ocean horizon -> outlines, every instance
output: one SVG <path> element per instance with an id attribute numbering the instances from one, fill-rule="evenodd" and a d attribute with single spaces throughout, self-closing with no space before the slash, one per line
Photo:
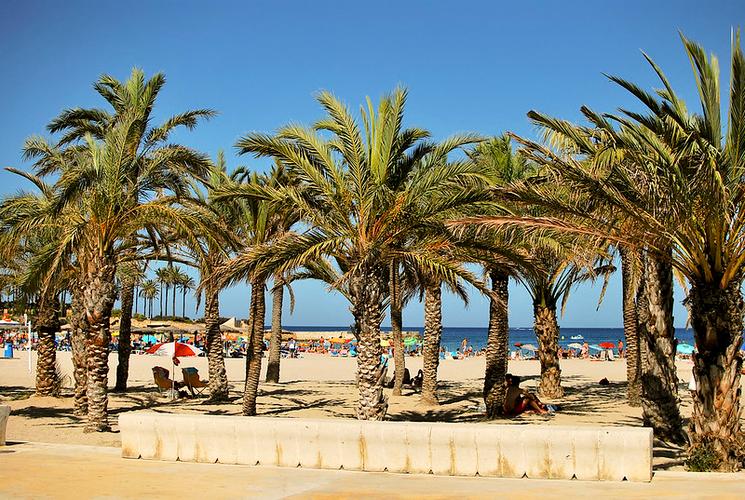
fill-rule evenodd
<path id="1" fill-rule="evenodd" d="M 596 344 L 602 342 L 611 342 L 616 343 L 620 340 L 624 340 L 623 327 L 599 327 L 593 328 L 565 327 L 560 329 L 560 335 L 559 344 L 565 347 L 570 343 L 586 341 L 591 344 Z M 459 348 L 464 337 L 475 350 L 485 347 L 487 340 L 487 327 L 455 327 L 443 326 L 442 338 L 441 343 L 447 350 L 455 350 Z M 537 345 L 537 340 L 532 327 L 510 327 L 510 347 L 517 343 Z M 319 332 L 331 332 L 350 331 L 350 326 L 311 326 L 283 325 L 283 329 L 288 331 Z M 679 341 L 693 345 L 693 331 L 689 328 L 675 328 L 675 336 Z M 402 328 L 406 332 L 416 332 L 423 336 L 424 327 L 408 327 Z M 382 327 L 381 331 L 390 332 L 390 327 Z"/>

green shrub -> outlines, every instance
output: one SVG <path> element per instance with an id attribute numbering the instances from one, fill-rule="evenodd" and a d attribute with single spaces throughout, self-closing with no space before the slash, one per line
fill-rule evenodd
<path id="1" fill-rule="evenodd" d="M 704 443 L 690 448 L 686 463 L 687 470 L 694 472 L 707 472 L 719 470 L 721 463 L 721 458 L 719 454 L 711 443 Z"/>

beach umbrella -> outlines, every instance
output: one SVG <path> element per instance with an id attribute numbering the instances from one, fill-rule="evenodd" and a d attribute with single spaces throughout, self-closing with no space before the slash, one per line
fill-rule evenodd
<path id="1" fill-rule="evenodd" d="M 418 342 L 417 338 L 413 337 L 408 337 L 410 338 L 405 338 L 403 342 L 405 346 L 409 346 L 416 345 Z"/>
<path id="2" fill-rule="evenodd" d="M 197 356 L 202 353 L 202 350 L 192 345 L 186 344 L 179 342 L 166 342 L 156 344 L 147 350 L 147 353 L 160 356 L 167 356 L 171 358 L 172 364 L 171 377 L 172 375 L 172 391 L 174 391 L 175 379 L 175 367 L 174 358 L 179 357 Z"/>
<path id="3" fill-rule="evenodd" d="M 156 355 L 174 357 L 180 357 L 197 356 L 201 354 L 202 350 L 192 345 L 179 342 L 166 342 L 164 343 L 158 343 L 154 345 L 147 350 L 147 353 Z"/>
<path id="4" fill-rule="evenodd" d="M 611 342 L 602 342 L 598 345 L 602 348 L 607 349 L 613 349 L 617 346 Z"/>
<path id="5" fill-rule="evenodd" d="M 517 342 L 513 344 L 515 345 L 513 346 L 520 347 L 523 345 L 521 342 Z"/>
<path id="6" fill-rule="evenodd" d="M 589 348 L 595 350 L 600 351 L 604 350 L 603 348 L 596 344 L 593 344 L 589 345 Z"/>
<path id="7" fill-rule="evenodd" d="M 380 345 L 383 347 L 389 347 L 390 345 L 390 344 L 389 340 L 385 339 L 381 339 L 380 341 Z"/>
<path id="8" fill-rule="evenodd" d="M 693 346 L 689 344 L 682 343 L 677 346 L 677 353 L 682 354 L 691 354 L 695 351 Z"/>
<path id="9" fill-rule="evenodd" d="M 520 346 L 522 349 L 532 351 L 537 351 L 537 348 L 531 344 L 524 344 Z"/>
<path id="10" fill-rule="evenodd" d="M 580 349 L 582 348 L 582 344 L 578 343 L 574 342 L 576 343 L 572 343 L 568 344 L 568 348 L 576 349 Z"/>

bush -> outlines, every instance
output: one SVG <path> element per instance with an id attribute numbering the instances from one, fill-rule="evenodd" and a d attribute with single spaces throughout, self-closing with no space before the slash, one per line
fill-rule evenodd
<path id="1" fill-rule="evenodd" d="M 689 450 L 688 458 L 686 462 L 686 469 L 693 472 L 707 472 L 719 470 L 721 463 L 721 458 L 719 454 L 711 443 L 703 443 L 696 446 L 692 446 Z"/>

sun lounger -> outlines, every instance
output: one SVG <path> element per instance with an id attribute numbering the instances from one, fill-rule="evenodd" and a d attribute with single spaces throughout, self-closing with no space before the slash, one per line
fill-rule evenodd
<path id="1" fill-rule="evenodd" d="M 154 381 L 159 392 L 168 391 L 173 389 L 177 390 L 183 386 L 183 384 L 179 382 L 172 381 L 169 377 L 170 373 L 168 369 L 161 367 L 157 366 L 152 368 L 153 373 Z"/>
<path id="2" fill-rule="evenodd" d="M 192 395 L 200 394 L 209 386 L 208 381 L 200 380 L 198 369 L 194 367 L 182 368 L 182 371 L 184 386 L 188 388 Z"/>

